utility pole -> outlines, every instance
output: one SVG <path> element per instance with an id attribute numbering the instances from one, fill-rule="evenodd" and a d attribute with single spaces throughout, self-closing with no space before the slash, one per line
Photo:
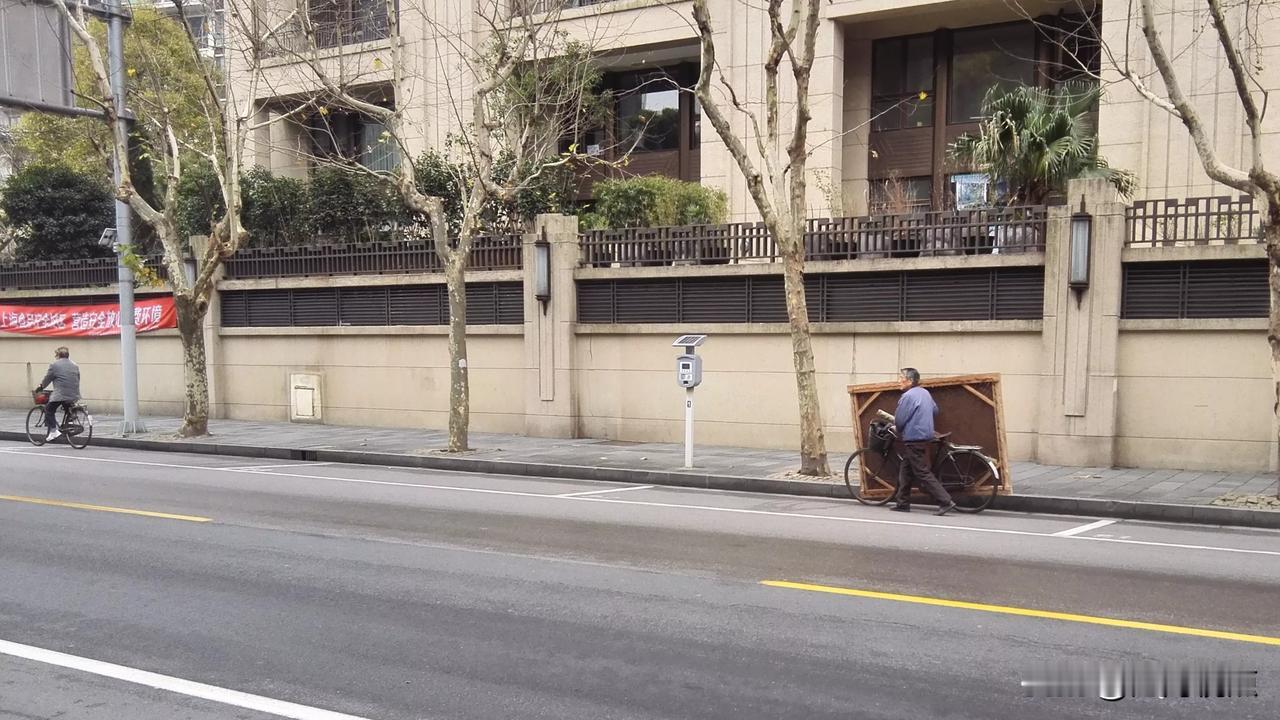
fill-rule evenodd
<path id="1" fill-rule="evenodd" d="M 131 245 L 131 213 L 127 203 L 115 200 L 115 242 L 110 244 L 117 253 L 120 314 L 122 389 L 124 420 L 121 430 L 123 434 L 146 432 L 139 417 L 137 372 L 136 329 L 134 316 L 133 273 L 124 261 Z M 60 43 L 64 49 L 56 73 L 61 89 L 59 102 L 48 101 L 40 92 L 31 97 L 18 96 L 10 92 L 0 92 L 0 106 L 11 107 L 72 117 L 90 117 L 106 120 L 106 113 L 100 110 L 74 107 L 71 90 L 71 41 L 64 22 L 59 18 L 55 24 L 51 18 L 36 16 L 35 27 L 46 29 L 53 36 L 44 40 Z M 124 53 L 124 27 L 129 18 L 124 0 L 105 0 L 105 4 L 91 3 L 84 5 L 84 12 L 106 19 L 108 27 L 108 62 L 115 112 L 125 128 L 128 138 L 132 118 L 126 107 L 127 82 Z M 23 57 L 23 50 L 36 47 L 42 35 L 32 38 L 10 38 L 19 42 L 17 57 Z M 51 68 L 36 67 L 34 84 L 38 90 L 46 86 Z M 117 188 L 122 174 L 122 167 L 113 166 L 113 175 Z M 47 0 L 36 0 L 32 7 L 49 7 Z M 32 78 L 23 77 L 24 87 L 31 87 Z M 0 49 L 0 61 L 4 60 L 4 49 Z M 104 232 L 104 243 L 110 236 L 110 232 Z M 40 54 L 30 50 L 32 58 Z M 5 69 L 4 62 L 0 62 L 0 70 Z M 0 81 L 0 88 L 7 86 Z"/>
<path id="2" fill-rule="evenodd" d="M 124 260 L 131 247 L 131 212 L 127 202 L 115 199 L 116 247 L 118 270 L 120 322 L 122 388 L 124 420 L 120 428 L 123 435 L 147 432 L 139 416 L 138 399 L 136 332 L 134 312 L 134 273 Z M 124 53 L 124 30 L 125 18 L 122 0 L 112 0 L 108 24 L 108 53 L 109 71 L 116 115 L 124 125 L 126 138 L 131 134 L 131 122 L 126 111 L 126 90 L 127 78 Z M 114 186 L 118 188 L 122 175 L 119 159 L 113 166 Z"/>

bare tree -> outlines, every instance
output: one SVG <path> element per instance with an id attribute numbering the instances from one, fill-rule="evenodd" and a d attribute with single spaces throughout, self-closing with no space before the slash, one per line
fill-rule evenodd
<path id="1" fill-rule="evenodd" d="M 1189 39 L 1174 47 L 1158 21 L 1159 10 L 1154 0 L 1137 0 L 1135 9 L 1131 3 L 1123 39 L 1102 43 L 1107 68 L 1155 107 L 1177 119 L 1186 130 L 1205 174 L 1214 181 L 1252 197 L 1260 216 L 1260 229 L 1269 263 L 1270 311 L 1267 337 L 1271 352 L 1276 399 L 1272 412 L 1280 414 L 1280 174 L 1269 164 L 1274 161 L 1264 125 L 1269 103 L 1269 89 L 1260 76 L 1266 69 L 1262 54 L 1264 34 L 1274 30 L 1276 5 L 1268 0 L 1182 0 L 1165 9 L 1191 25 L 1195 16 L 1207 17 L 1207 23 L 1196 23 Z M 1181 76 L 1178 60 L 1184 52 L 1194 52 L 1201 33 L 1210 33 L 1218 50 L 1207 57 L 1198 54 L 1196 62 L 1216 63 L 1218 73 L 1229 78 L 1243 118 L 1243 128 L 1246 146 L 1239 160 L 1224 158 L 1222 150 L 1215 142 L 1216 123 L 1227 122 L 1218 111 L 1206 115 L 1184 90 L 1189 79 Z M 1155 71 L 1143 69 L 1143 44 Z M 1141 42 L 1130 30 L 1136 27 L 1141 32 Z M 1260 27 L 1270 21 L 1274 27 Z"/>
<path id="2" fill-rule="evenodd" d="M 783 264 L 785 293 L 799 401 L 801 440 L 801 475 L 829 475 L 829 471 L 804 284 L 806 209 L 808 146 L 808 125 L 811 119 L 809 90 L 820 11 L 820 0 L 791 0 L 788 11 L 783 8 L 783 0 L 767 0 L 767 18 L 770 29 L 770 42 L 764 65 L 764 99 L 755 104 L 763 105 L 764 121 L 742 99 L 745 91 L 735 88 L 718 62 L 712 18 L 706 0 L 694 0 L 693 14 L 701 44 L 701 74 L 695 90 L 703 110 L 746 179 L 747 188 L 763 220 L 775 240 Z M 748 117 L 754 141 L 753 147 L 733 129 L 730 111 Z M 791 103 L 785 103 L 781 93 L 783 64 L 789 67 Z M 783 115 L 788 115 L 789 124 L 784 133 Z"/>
<path id="3" fill-rule="evenodd" d="M 243 6 L 228 1 L 227 13 L 238 25 L 244 42 L 238 49 L 252 70 L 245 97 L 237 97 L 233 88 L 223 89 L 215 67 L 199 54 L 199 45 L 190 28 L 182 0 L 174 0 L 187 41 L 179 58 L 164 55 L 170 50 L 161 46 L 144 54 L 144 61 L 153 67 L 172 62 L 187 63 L 200 77 L 203 93 L 198 97 L 177 97 L 155 79 L 163 74 L 130 67 L 129 75 L 151 84 L 130 96 L 137 125 L 119 114 L 106 58 L 105 37 L 85 14 L 84 4 L 70 0 L 53 0 L 68 22 L 75 40 L 87 50 L 94 92 L 85 99 L 103 111 L 110 132 L 109 155 L 120 171 L 115 193 L 151 229 L 162 247 L 164 265 L 175 303 L 184 358 L 184 415 L 180 433 L 183 437 L 208 434 L 209 392 L 203 324 L 220 265 L 240 247 L 246 236 L 241 224 L 240 159 L 248 135 L 258 127 L 254 102 L 261 63 L 261 47 L 272 32 L 243 21 L 254 16 L 250 1 L 244 0 Z M 194 255 L 195 271 L 189 278 L 183 260 L 193 252 L 188 238 L 180 237 L 176 217 L 178 193 L 185 171 L 195 162 L 208 162 L 217 177 L 226 210 L 211 223 L 209 242 Z M 131 135 L 144 143 L 147 155 L 163 169 L 162 187 L 155 198 L 147 199 L 136 187 L 131 173 L 130 156 Z M 195 127 L 177 121 L 176 104 L 194 103 L 201 121 Z"/>
<path id="4" fill-rule="evenodd" d="M 516 3 L 514 7 L 503 0 L 478 0 L 458 28 L 440 24 L 422 8 L 410 8 L 388 0 L 386 10 L 389 49 L 374 59 L 323 46 L 322 25 L 306 0 L 301 0 L 295 13 L 301 40 L 281 45 L 278 51 L 292 60 L 295 70 L 305 73 L 298 84 L 315 88 L 307 97 L 326 112 L 332 106 L 376 122 L 384 128 L 382 141 L 395 145 L 401 159 L 392 171 L 368 168 L 355 157 L 314 157 L 310 159 L 374 176 L 394 187 L 411 213 L 425 219 L 425 230 L 444 269 L 449 307 L 450 404 L 447 450 L 454 453 L 468 449 L 469 398 L 465 273 L 476 237 L 488 229 L 494 204 L 508 204 L 554 170 L 604 162 L 580 151 L 578 140 L 598 120 L 597 71 L 588 42 L 570 38 L 555 28 L 560 3 Z M 410 14 L 430 28 L 436 51 L 433 66 L 441 58 L 457 58 L 457 66 L 437 65 L 450 79 L 436 88 L 445 99 L 455 130 L 447 157 L 452 181 L 444 188 L 426 188 L 413 159 L 414 130 L 409 116 L 411 80 L 427 84 L 419 74 L 422 58 L 411 51 L 414 45 L 401 36 L 401 21 Z M 390 90 L 389 102 L 379 102 L 369 90 L 376 83 Z"/>

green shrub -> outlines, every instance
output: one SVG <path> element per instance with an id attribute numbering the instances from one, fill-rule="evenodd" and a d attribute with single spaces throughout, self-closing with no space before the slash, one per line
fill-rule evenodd
<path id="1" fill-rule="evenodd" d="M 242 195 L 243 199 L 242 220 L 245 228 L 249 233 L 248 245 L 258 247 L 294 246 L 311 244 L 315 236 L 308 207 L 308 189 L 306 183 L 296 178 L 275 176 L 265 168 L 257 165 L 242 178 Z"/>
<path id="2" fill-rule="evenodd" d="M 305 182 L 292 178 L 275 176 L 263 167 L 255 167 L 241 178 L 242 215 L 241 220 L 248 235 L 247 246 L 260 247 L 309 244 L 315 239 L 310 214 L 311 199 Z M 187 166 L 179 183 L 175 214 L 179 237 L 209 234 L 215 222 L 221 219 L 225 206 L 219 180 L 211 165 L 204 162 Z"/>
<path id="3" fill-rule="evenodd" d="M 576 188 L 577 178 L 568 166 L 545 167 L 507 202 L 490 197 L 480 219 L 484 233 L 519 233 L 527 230 L 537 214 L 565 212 Z M 463 205 L 471 182 L 469 168 L 452 162 L 441 151 L 427 150 L 415 161 L 415 174 L 419 191 L 426 195 L 437 196 L 442 199 L 451 235 L 456 235 L 460 229 Z M 533 175 L 537 164 L 520 166 L 508 155 L 504 154 L 495 160 L 494 181 L 500 185 L 508 182 L 511 176 L 526 177 Z"/>
<path id="4" fill-rule="evenodd" d="M 186 165 L 179 181 L 174 211 L 177 230 L 180 238 L 187 238 L 193 235 L 209 235 L 215 222 L 220 219 L 225 211 L 225 205 L 218 177 L 209 162 L 199 162 Z"/>
<path id="5" fill-rule="evenodd" d="M 115 226 L 114 203 L 108 187 L 98 178 L 79 173 L 63 165 L 30 165 L 11 176 L 3 186 L 0 204 L 12 227 L 23 229 L 16 238 L 15 258 L 20 261 L 39 260 L 64 260 L 108 256 L 112 251 L 97 244 L 103 230 Z"/>
<path id="6" fill-rule="evenodd" d="M 616 180 L 606 180 L 595 185 L 596 205 L 593 212 L 599 219 L 591 218 L 592 222 L 602 222 L 606 228 L 645 227 L 723 223 L 727 214 L 727 202 L 725 194 L 721 191 L 704 187 L 698 183 L 686 182 L 664 177 L 653 176 Z"/>
<path id="7" fill-rule="evenodd" d="M 398 193 L 385 182 L 377 178 L 336 168 L 319 168 L 312 173 L 309 185 L 309 211 L 316 233 L 329 242 L 364 242 L 384 237 L 386 232 L 405 222 L 407 211 Z"/>

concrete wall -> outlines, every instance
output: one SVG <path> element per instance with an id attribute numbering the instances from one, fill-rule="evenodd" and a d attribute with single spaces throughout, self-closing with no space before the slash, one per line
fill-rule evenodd
<path id="1" fill-rule="evenodd" d="M 322 408 L 325 422 L 329 424 L 447 428 L 449 383 L 448 346 L 444 328 L 377 328 L 375 332 L 346 328 L 315 328 L 300 331 L 259 329 L 225 330 L 221 338 L 219 373 L 220 397 L 226 416 L 233 419 L 287 421 L 289 417 L 288 375 L 293 372 L 316 373 L 322 375 Z M 472 429 L 479 432 L 522 433 L 524 428 L 523 383 L 523 340 L 519 328 L 479 328 L 468 338 Z"/>
<path id="2" fill-rule="evenodd" d="M 809 271 L 944 270 L 954 267 L 1044 263 L 1045 291 L 1042 319 L 1012 321 L 816 323 L 813 342 L 829 448 L 836 454 L 852 449 L 847 385 L 892 380 L 900 367 L 915 366 L 929 376 L 1000 372 L 1010 456 L 1052 464 L 1262 470 L 1273 466 L 1277 457 L 1269 354 L 1262 320 L 1121 320 L 1121 262 L 1264 257 L 1261 245 L 1125 250 L 1123 208 L 1104 180 L 1072 181 L 1072 207 L 1083 197 L 1094 216 L 1089 288 L 1067 289 L 1069 208 L 1051 209 L 1045 254 L 812 262 Z M 576 280 L 720 274 L 777 274 L 776 264 L 580 269 L 575 220 L 543 215 L 524 247 L 524 325 L 476 326 L 469 330 L 473 430 L 557 437 L 572 435 L 635 441 L 679 441 L 683 431 L 682 392 L 675 384 L 673 339 L 682 333 L 706 333 L 704 385 L 696 393 L 697 441 L 704 444 L 795 449 L 798 419 L 788 328 L 783 324 L 605 325 L 577 323 Z M 328 328 L 223 328 L 209 331 L 215 413 L 238 419 L 287 421 L 289 372 L 321 374 L 323 421 L 334 424 L 443 428 L 448 414 L 447 344 L 445 327 L 336 327 Z M 142 412 L 173 415 L 181 411 L 182 369 L 177 337 L 169 331 L 139 337 Z M 0 335 L 0 404 L 23 408 L 60 340 Z M 118 406 L 118 340 L 67 340 L 84 371 L 86 398 L 106 412 Z M 225 281 L 226 289 L 424 281 L 421 276 Z M 546 306 L 533 296 L 535 245 L 547 237 L 551 295 Z M 516 280 L 515 272 L 484 277 Z"/>
<path id="3" fill-rule="evenodd" d="M 584 436 L 636 441 L 682 441 L 684 391 L 675 385 L 673 338 L 689 331 L 712 336 L 698 352 L 704 356 L 704 381 L 695 393 L 696 439 L 698 443 L 765 448 L 795 448 L 798 436 L 798 415 L 790 342 L 785 325 L 647 326 L 581 327 L 578 334 L 576 359 L 580 433 Z M 894 380 L 900 367 L 915 366 L 928 376 L 1001 372 L 1010 447 L 1016 459 L 1030 459 L 1033 454 L 1041 347 L 1038 321 L 963 323 L 876 323 L 815 326 L 814 349 L 829 449 L 844 452 L 852 448 L 851 413 L 847 385 Z"/>
<path id="4" fill-rule="evenodd" d="M 767 448 L 794 448 L 798 429 L 789 340 L 784 325 L 680 325 L 577 326 L 571 362 L 578 435 L 629 441 L 679 442 L 683 432 L 682 390 L 675 386 L 673 337 L 689 331 L 706 332 L 704 384 L 696 391 L 697 443 Z M 1269 353 L 1262 320 L 1122 321 L 1117 346 L 1115 465 L 1253 471 L 1267 468 L 1274 454 Z M 447 346 L 443 328 L 326 328 L 318 329 L 224 329 L 221 334 L 214 369 L 219 411 L 232 419 L 287 421 L 289 372 L 320 373 L 325 422 L 339 425 L 445 427 L 447 419 Z M 898 368 L 911 364 L 929 375 L 1000 372 L 1010 453 L 1015 460 L 1038 459 L 1039 388 L 1052 380 L 1044 370 L 1040 321 L 816 324 L 814 343 L 829 450 L 838 454 L 852 449 L 847 385 L 892 380 Z M 473 328 L 469 339 L 474 431 L 525 434 L 529 371 L 520 327 Z M 39 382 L 54 347 L 65 342 L 82 369 L 88 404 L 102 412 L 119 412 L 118 342 L 115 338 L 62 340 L 0 335 L 0 405 L 27 407 L 29 387 Z M 181 412 L 182 372 L 180 347 L 173 331 L 139 336 L 141 410 L 146 414 L 175 415 Z"/>
<path id="5" fill-rule="evenodd" d="M 1124 466 L 1166 467 L 1252 471 L 1267 467 L 1275 453 L 1274 444 L 1270 350 L 1265 338 L 1265 321 L 1124 321 L 1118 344 L 1118 393 L 1120 398 L 1117 431 L 1117 464 Z"/>
<path id="6" fill-rule="evenodd" d="M 120 345 L 118 338 L 47 338 L 0 334 L 0 404 L 6 407 L 26 407 L 31 405 L 30 391 L 42 380 L 56 348 L 63 344 L 70 349 L 72 359 L 81 366 L 83 395 L 87 404 L 96 412 L 121 413 Z M 181 413 L 184 383 L 181 348 L 176 330 L 139 335 L 137 343 L 140 411 L 145 414 L 174 415 Z"/>

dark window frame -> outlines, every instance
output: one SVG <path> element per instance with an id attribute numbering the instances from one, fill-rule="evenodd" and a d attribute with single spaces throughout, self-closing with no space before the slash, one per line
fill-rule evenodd
<path id="1" fill-rule="evenodd" d="M 908 141 L 901 139 L 915 136 L 894 135 L 911 131 L 922 132 L 928 127 L 932 137 L 930 177 L 934 180 L 930 204 L 931 209 L 946 209 L 955 201 L 948 182 L 949 176 L 965 170 L 953 165 L 946 156 L 948 143 L 957 135 L 977 126 L 974 120 L 952 121 L 955 83 L 954 40 L 957 33 L 989 31 L 1005 27 L 1022 25 L 1029 28 L 1033 38 L 1031 84 L 1049 88 L 1068 80 L 1088 78 L 1084 70 L 1070 71 L 1070 55 L 1058 45 L 1070 33 L 1099 28 L 1099 18 L 1078 13 L 1061 13 L 1056 15 L 956 28 L 939 28 L 930 32 L 873 39 L 871 48 L 870 105 L 872 118 L 883 106 L 879 102 L 894 97 L 876 93 L 877 50 L 880 43 L 901 42 L 904 64 L 910 40 L 928 36 L 933 37 L 934 72 L 933 119 L 929 125 L 887 128 L 871 123 L 869 150 L 881 153 L 871 160 L 873 174 L 868 179 L 873 184 L 886 181 L 899 171 L 893 161 L 893 154 L 884 154 L 884 147 L 907 141 L 909 146 L 917 146 L 919 138 Z M 1087 40 L 1074 45 L 1096 48 L 1093 55 L 1100 63 L 1101 41 L 1090 44 Z M 914 163 L 900 174 L 917 176 L 922 163 Z"/>
<path id="2" fill-rule="evenodd" d="M 878 121 L 873 121 L 872 130 L 876 132 L 889 132 L 905 129 L 915 129 L 934 126 L 932 106 L 937 97 L 938 76 L 937 69 L 939 51 L 934 32 L 875 39 L 872 44 L 871 99 L 872 116 L 876 117 L 887 102 L 894 106 L 916 96 L 923 89 L 930 98 L 920 107 L 928 121 L 925 125 L 906 126 L 903 108 L 897 107 L 889 111 Z M 876 94 L 876 79 L 878 74 L 879 48 L 890 43 L 900 44 L 898 68 L 909 68 L 911 41 L 929 39 L 930 49 L 930 83 L 928 88 L 910 89 L 905 86 L 907 74 L 904 70 L 900 75 L 903 81 L 896 92 L 887 94 Z"/>
<path id="3" fill-rule="evenodd" d="M 344 160 L 356 162 L 375 170 L 390 170 L 385 165 L 395 166 L 401 162 L 399 147 L 393 140 L 389 140 L 386 148 L 364 147 L 363 138 L 365 128 L 372 125 L 384 125 L 376 119 L 348 110 L 331 111 L 326 115 L 314 113 L 305 116 L 300 125 L 307 137 L 313 153 L 320 158 L 337 157 Z"/>
<path id="4" fill-rule="evenodd" d="M 992 32 L 1015 27 L 1025 27 L 1031 35 L 1032 45 L 1029 58 L 1031 65 L 1029 72 L 1031 83 L 1039 83 L 1041 79 L 1041 67 L 1043 63 L 1040 56 L 1044 31 L 1036 21 L 1026 20 L 1019 20 L 1004 23 L 949 29 L 950 40 L 947 57 L 948 68 L 947 99 L 947 126 L 976 124 L 977 120 L 970 118 L 956 119 L 954 113 L 957 106 L 955 86 L 957 78 L 956 67 L 956 36 L 986 32 Z"/>
<path id="5" fill-rule="evenodd" d="M 673 134 L 677 147 L 657 150 L 636 149 L 631 155 L 633 159 L 640 160 L 660 153 L 670 153 L 676 156 L 675 170 L 672 178 L 695 182 L 700 181 L 700 136 L 695 134 L 695 96 L 690 88 L 696 83 L 699 71 L 698 64 L 691 62 L 680 62 L 652 69 L 620 71 L 606 74 L 603 89 L 612 95 L 609 115 L 604 124 L 605 156 L 614 160 L 629 148 L 622 136 L 619 108 L 622 98 L 655 81 L 660 83 L 665 78 L 669 88 L 676 91 L 678 96 L 677 124 Z M 627 174 L 620 170 L 609 170 L 602 175 L 612 177 L 621 177 Z"/>

